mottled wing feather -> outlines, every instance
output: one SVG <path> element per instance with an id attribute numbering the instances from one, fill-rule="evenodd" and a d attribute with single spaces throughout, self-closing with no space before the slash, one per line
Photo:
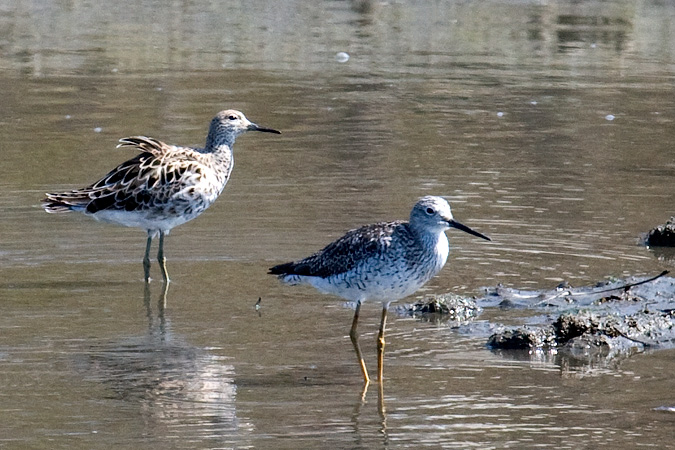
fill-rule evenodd
<path id="1" fill-rule="evenodd" d="M 49 212 L 65 212 L 71 210 L 84 210 L 91 214 L 104 210 L 116 210 L 135 211 L 148 209 L 167 200 L 181 188 L 181 184 L 175 182 L 187 174 L 200 170 L 200 164 L 183 149 L 181 153 L 177 154 L 144 152 L 133 158 L 120 164 L 95 183 L 88 187 L 64 193 L 48 194 L 42 206 Z M 164 159 L 172 160 L 169 166 Z"/>
<path id="2" fill-rule="evenodd" d="M 128 189 L 133 183 L 144 179 L 141 168 L 152 166 L 151 162 L 155 159 L 160 158 L 174 148 L 158 140 L 144 136 L 132 136 L 121 139 L 117 147 L 133 147 L 141 151 L 141 154 L 121 164 L 106 174 L 102 179 L 90 186 L 84 188 L 62 193 L 47 193 L 42 205 L 47 212 L 54 213 L 60 213 L 74 210 L 78 211 L 85 210 L 90 213 L 108 209 L 119 209 L 134 210 L 142 205 L 138 202 L 131 202 L 132 190 Z M 144 184 L 151 186 L 155 180 L 147 179 Z M 147 199 L 148 195 L 140 192 L 142 198 Z M 121 192 L 120 187 L 126 187 Z"/>
<path id="3" fill-rule="evenodd" d="M 304 259 L 275 266 L 271 268 L 269 273 L 282 276 L 289 275 L 312 276 L 324 278 L 346 272 L 352 269 L 358 262 L 374 255 L 382 253 L 391 243 L 391 238 L 395 233 L 407 230 L 407 223 L 400 221 L 384 222 L 368 225 L 348 231 L 344 236 L 328 245 L 318 252 Z"/>

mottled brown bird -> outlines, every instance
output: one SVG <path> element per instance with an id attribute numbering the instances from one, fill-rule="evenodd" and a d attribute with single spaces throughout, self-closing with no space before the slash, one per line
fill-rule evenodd
<path id="1" fill-rule="evenodd" d="M 164 252 L 164 237 L 175 227 L 194 219 L 207 209 L 219 196 L 229 179 L 233 166 L 232 147 L 237 136 L 249 130 L 281 134 L 277 130 L 261 127 L 249 121 L 242 112 L 234 110 L 225 110 L 218 113 L 211 122 L 205 145 L 202 149 L 172 145 L 144 136 L 127 137 L 120 140 L 118 147 L 134 147 L 142 153 L 121 164 L 90 186 L 62 193 L 47 193 L 42 206 L 48 213 L 81 212 L 98 220 L 146 230 L 148 235 L 145 255 L 143 261 L 146 282 L 150 277 L 150 250 L 153 237 L 159 236 L 158 260 L 165 282 L 169 281 Z"/>

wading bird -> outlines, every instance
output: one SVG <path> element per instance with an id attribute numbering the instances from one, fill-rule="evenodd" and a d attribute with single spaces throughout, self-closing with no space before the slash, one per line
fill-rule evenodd
<path id="1" fill-rule="evenodd" d="M 349 334 L 357 355 L 366 386 L 370 380 L 358 341 L 357 327 L 361 303 L 368 300 L 381 301 L 383 306 L 378 337 L 378 380 L 382 381 L 383 367 L 385 323 L 389 304 L 414 293 L 440 271 L 445 264 L 449 253 L 449 242 L 444 232 L 449 228 L 456 228 L 486 240 L 490 238 L 454 220 L 448 202 L 441 197 L 427 196 L 421 198 L 412 208 L 409 221 L 382 222 L 364 226 L 350 231 L 318 252 L 306 258 L 272 267 L 268 273 L 278 276 L 282 282 L 293 285 L 302 284 L 311 285 L 323 293 L 331 294 L 356 303 L 351 329 Z"/>
<path id="2" fill-rule="evenodd" d="M 229 180 L 233 165 L 232 147 L 237 136 L 248 131 L 266 132 L 280 134 L 277 130 L 261 127 L 249 121 L 241 112 L 234 110 L 225 110 L 218 113 L 211 121 L 205 145 L 202 149 L 172 145 L 144 136 L 136 136 L 120 139 L 118 147 L 133 147 L 140 151 L 139 155 L 119 165 L 98 181 L 87 187 L 61 193 L 47 193 L 42 206 L 48 213 L 81 212 L 98 220 L 146 230 L 148 238 L 143 262 L 146 283 L 150 278 L 150 250 L 153 237 L 159 236 L 159 247 L 157 257 L 164 281 L 169 281 L 164 252 L 164 239 L 171 229 L 197 217 L 215 201 Z"/>

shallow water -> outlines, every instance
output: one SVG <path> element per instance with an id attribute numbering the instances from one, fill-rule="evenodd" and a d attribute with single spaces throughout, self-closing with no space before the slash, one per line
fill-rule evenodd
<path id="1" fill-rule="evenodd" d="M 489 352 L 484 340 L 462 334 L 449 325 L 390 315 L 383 390 L 372 384 L 363 397 L 360 375 L 347 334 L 353 311 L 341 301 L 305 289 L 284 287 L 266 273 L 268 266 L 309 254 L 350 228 L 373 221 L 405 218 L 417 196 L 446 195 L 458 220 L 492 237 L 489 243 L 452 230 L 450 263 L 421 293 L 476 294 L 482 286 L 549 287 L 566 280 L 577 287 L 610 277 L 654 275 L 673 266 L 672 257 L 637 245 L 639 235 L 674 215 L 675 152 L 673 148 L 674 6 L 655 2 L 442 2 L 438 4 L 358 1 L 193 3 L 140 1 L 106 5 L 54 2 L 0 5 L 0 148 L 3 159 L 0 169 L 0 445 L 9 448 L 378 448 L 667 448 L 672 441 L 673 413 L 656 408 L 673 406 L 674 351 L 653 351 L 615 360 L 570 361 L 556 355 Z M 145 242 L 143 232 L 100 224 L 78 215 L 48 216 L 38 206 L 44 192 L 86 185 L 134 153 L 114 147 L 120 137 L 144 133 L 176 144 L 201 144 L 213 113 L 233 106 L 260 124 L 282 130 L 283 135 L 249 134 L 236 141 L 234 174 L 220 200 L 200 218 L 173 231 L 166 244 L 172 283 L 164 298 L 159 282 L 143 289 L 141 260 Z M 379 304 L 364 305 L 360 328 L 367 363 L 374 371 Z M 475 324 L 509 323 L 523 314 L 488 307 Z M 344 64 L 335 59 L 341 50 L 351 56 Z"/>

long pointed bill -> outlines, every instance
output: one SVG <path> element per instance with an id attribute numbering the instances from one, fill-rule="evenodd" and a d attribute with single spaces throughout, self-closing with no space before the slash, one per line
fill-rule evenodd
<path id="1" fill-rule="evenodd" d="M 281 134 L 281 132 L 277 130 L 269 128 L 261 127 L 255 124 L 256 123 L 252 123 L 247 127 L 249 131 L 269 132 L 270 133 Z"/>
<path id="2" fill-rule="evenodd" d="M 482 234 L 458 222 L 453 219 L 448 221 L 449 226 L 460 230 L 470 234 L 481 238 L 486 240 L 491 241 L 491 239 L 485 235 Z"/>

